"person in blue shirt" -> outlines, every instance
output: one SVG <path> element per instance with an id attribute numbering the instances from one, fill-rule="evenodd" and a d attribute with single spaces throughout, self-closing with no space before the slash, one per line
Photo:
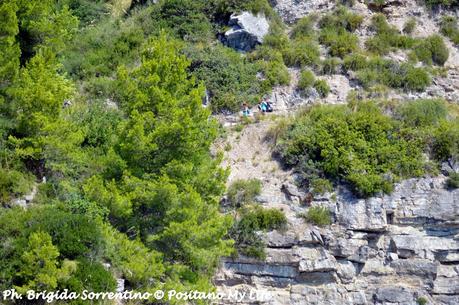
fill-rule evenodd
<path id="1" fill-rule="evenodd" d="M 247 104 L 247 103 L 244 102 L 242 106 L 244 106 L 241 108 L 243 108 L 242 112 L 243 116 L 249 116 L 250 114 L 250 109 Z"/>

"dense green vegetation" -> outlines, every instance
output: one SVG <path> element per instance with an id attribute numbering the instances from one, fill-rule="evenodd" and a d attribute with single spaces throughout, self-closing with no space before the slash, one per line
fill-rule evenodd
<path id="1" fill-rule="evenodd" d="M 320 43 L 323 44 L 329 48 L 329 54 L 332 56 L 343 57 L 347 54 L 354 52 L 358 49 L 358 38 L 353 32 L 359 27 L 363 20 L 361 16 L 351 13 L 344 7 L 340 7 L 332 13 L 324 16 L 319 22 L 320 33 L 319 38 Z"/>
<path id="2" fill-rule="evenodd" d="M 399 34 L 399 31 L 394 27 L 389 25 L 386 18 L 383 14 L 377 14 L 373 16 L 372 21 L 371 28 L 375 31 L 376 35 L 370 38 L 366 42 L 366 46 L 368 50 L 372 52 L 381 55 L 386 55 L 389 51 L 400 48 L 405 49 L 410 48 L 415 44 L 415 39 L 408 36 Z"/>
<path id="3" fill-rule="evenodd" d="M 371 28 L 375 31 L 376 35 L 366 40 L 366 48 L 371 52 L 380 55 L 385 55 L 397 49 L 413 49 L 416 59 L 427 64 L 432 64 L 443 65 L 449 57 L 448 51 L 442 37 L 438 35 L 433 35 L 424 39 L 416 39 L 409 36 L 400 34 L 396 28 L 388 24 L 386 17 L 382 14 L 376 14 L 372 19 L 372 23 Z M 415 21 L 410 18 L 404 26 L 404 32 L 409 35 L 414 29 L 415 25 Z"/>
<path id="4" fill-rule="evenodd" d="M 286 61 L 287 65 L 307 66 L 318 74 L 329 74 L 354 71 L 357 79 L 366 91 L 374 91 L 374 88 L 383 86 L 408 91 L 423 91 L 431 82 L 429 70 L 422 66 L 418 67 L 416 63 L 420 61 L 427 65 L 443 65 L 449 57 L 448 51 L 441 36 L 435 35 L 422 39 L 416 39 L 409 36 L 415 26 L 415 21 L 410 19 L 404 27 L 405 34 L 400 34 L 399 30 L 389 24 L 383 14 L 374 14 L 370 28 L 376 34 L 365 41 L 366 51 L 360 48 L 357 36 L 353 32 L 360 27 L 363 20 L 359 15 L 352 13 L 344 6 L 338 6 L 335 10 L 319 19 L 314 15 L 307 16 L 299 20 L 294 26 L 291 32 L 291 38 L 295 41 L 309 41 L 309 49 L 303 48 L 303 54 L 309 55 L 303 60 L 291 62 Z M 388 53 L 399 49 L 403 49 L 409 52 L 410 61 L 401 63 L 382 57 Z M 299 78 L 298 89 L 305 92 L 311 87 L 310 83 L 313 78 L 305 68 Z M 329 57 L 320 62 L 317 51 L 314 45 L 316 40 L 328 49 Z M 322 81 L 317 81 L 316 88 L 320 96 L 325 97 L 328 92 L 326 84 Z M 295 48 L 290 48 L 286 53 L 296 54 Z M 315 28 L 316 23 L 319 30 L 317 34 Z M 317 54 L 314 57 L 309 54 Z"/>
<path id="5" fill-rule="evenodd" d="M 346 70 L 351 70 L 356 72 L 356 78 L 360 81 L 364 88 L 369 88 L 378 84 L 382 84 L 394 88 L 400 88 L 405 90 L 422 91 L 431 83 L 431 78 L 428 72 L 422 67 L 416 67 L 409 63 L 404 63 L 400 64 L 388 59 L 384 59 L 380 57 L 372 57 L 368 59 L 367 57 L 358 53 L 356 53 L 345 57 L 343 65 Z"/>
<path id="6" fill-rule="evenodd" d="M 272 24 L 278 24 L 276 17 L 266 0 L 241 1 L 229 1 L 215 0 L 211 1 L 167 0 L 151 6 L 134 5 L 127 18 L 111 18 L 83 28 L 77 37 L 65 52 L 63 59 L 64 66 L 73 78 L 80 80 L 84 79 L 84 87 L 92 96 L 111 97 L 114 85 L 111 80 L 119 64 L 133 65 L 140 54 L 143 41 L 164 31 L 182 41 L 181 50 L 192 61 L 187 70 L 200 82 L 203 82 L 212 101 L 211 106 L 214 112 L 238 110 L 243 101 L 252 104 L 258 103 L 262 96 L 270 91 L 273 85 L 288 83 L 289 77 L 281 55 L 274 52 L 259 52 L 254 56 L 242 54 L 214 42 L 217 36 L 225 31 L 225 25 L 231 13 L 246 10 L 263 13 L 270 19 Z M 87 54 L 83 58 L 80 54 Z M 256 77 L 261 73 L 262 77 Z M 80 8 L 86 10 L 85 6 Z"/>
<path id="7" fill-rule="evenodd" d="M 0 2 L 0 290 L 14 287 L 21 292 L 31 289 L 42 290 L 103 291 L 114 290 L 118 276 L 126 279 L 126 287 L 138 291 L 152 291 L 158 288 L 207 291 L 212 288 L 211 278 L 221 256 L 239 253 L 264 259 L 264 245 L 260 232 L 284 229 L 287 222 L 282 210 L 263 208 L 253 202 L 262 189 L 259 180 L 239 180 L 230 186 L 227 193 L 236 219 L 219 213 L 219 200 L 223 196 L 228 172 L 220 167 L 221 156 L 210 154 L 210 147 L 218 135 L 218 124 L 210 114 L 238 110 L 243 101 L 253 106 L 275 86 L 289 84 L 288 66 L 302 68 L 299 90 L 315 89 L 323 99 L 331 91 L 326 81 L 314 75 L 354 72 L 365 90 L 380 85 L 407 90 L 423 90 L 431 81 L 426 68 L 416 66 L 417 62 L 441 65 L 449 58 L 440 35 L 418 41 L 397 32 L 379 15 L 374 20 L 376 37 L 361 51 L 355 31 L 362 25 L 362 18 L 342 6 L 321 18 L 309 16 L 297 21 L 289 35 L 266 0 L 161 0 L 155 4 L 151 1 L 105 0 L 11 0 Z M 313 107 L 272 132 L 278 152 L 287 165 L 296 167 L 314 195 L 330 192 L 334 180 L 344 180 L 361 196 L 390 191 L 397 178 L 421 175 L 434 167 L 423 158 L 424 152 L 436 162 L 459 157 L 459 124 L 443 102 L 426 100 L 386 109 L 369 102 L 338 106 Z M 263 44 L 250 53 L 240 53 L 224 46 L 217 38 L 226 31 L 229 15 L 244 10 L 266 14 L 271 26 Z M 379 56 L 398 48 L 411 49 L 413 62 L 400 64 Z M 330 224 L 330 211 L 311 209 L 306 218 L 319 225 Z M 444 18 L 441 31 L 455 43 L 457 34 L 456 22 Z M 27 208 L 18 207 L 17 201 L 34 189 L 38 192 Z M 330 57 L 321 60 L 319 45 L 324 46 Z M 457 177 L 451 174 L 447 187 L 457 187 Z M 211 101 L 209 109 L 201 106 L 206 92 Z M 404 33 L 409 34 L 414 26 L 407 24 Z"/>
<path id="8" fill-rule="evenodd" d="M 409 18 L 404 24 L 403 28 L 403 32 L 406 34 L 410 34 L 415 30 L 417 22 L 416 23 L 416 19 L 412 18 Z"/>
<path id="9" fill-rule="evenodd" d="M 308 184 L 314 185 L 314 179 L 325 177 L 329 179 L 347 182 L 357 195 L 367 197 L 381 192 L 388 193 L 392 190 L 393 184 L 398 178 L 420 176 L 433 167 L 421 156 L 425 152 L 429 153 L 434 160 L 442 161 L 458 154 L 458 139 L 453 130 L 458 130 L 459 119 L 448 117 L 445 103 L 438 100 L 420 100 L 399 105 L 391 116 L 384 113 L 379 106 L 372 102 L 352 102 L 346 106 L 319 106 L 311 107 L 295 118 L 278 138 L 277 151 L 287 166 L 294 166 Z"/>
<path id="10" fill-rule="evenodd" d="M 216 31 L 213 18 L 236 9 L 221 6 L 209 15 L 205 13 L 204 3 L 190 2 L 185 18 L 192 17 L 193 22 L 178 26 L 173 0 L 148 8 L 133 2 L 129 16 L 118 16 L 120 1 L 50 1 L 18 1 L 1 2 L 0 71 L 0 164 L 0 201 L 1 259 L 0 288 L 5 289 L 15 287 L 21 291 L 29 289 L 59 289 L 104 291 L 115 289 L 115 277 L 124 277 L 128 288 L 143 291 L 164 287 L 205 290 L 211 287 L 210 279 L 221 255 L 233 253 L 233 243 L 227 234 L 232 222 L 230 216 L 222 216 L 218 210 L 218 203 L 225 190 L 226 172 L 218 167 L 220 160 L 209 155 L 209 147 L 217 135 L 217 124 L 210 116 L 210 111 L 201 106 L 205 88 L 200 81 L 207 72 L 202 74 L 195 62 L 204 58 L 194 57 L 204 36 L 188 37 L 189 31 Z M 227 49 L 209 44 L 206 48 L 216 50 L 213 56 L 234 63 L 234 68 L 223 65 L 229 75 L 237 70 L 251 83 L 265 60 L 249 61 Z M 38 189 L 34 204 L 26 209 L 11 207 L 12 200 L 30 192 L 34 184 Z M 242 87 L 236 94 L 246 95 L 248 88 Z M 240 8 L 248 6 L 246 1 L 233 4 Z M 268 85 L 260 82 L 260 92 L 267 89 Z M 107 270 L 102 263 L 110 263 Z"/>

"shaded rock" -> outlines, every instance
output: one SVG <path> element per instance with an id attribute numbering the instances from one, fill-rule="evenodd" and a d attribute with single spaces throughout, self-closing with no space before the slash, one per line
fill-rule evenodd
<path id="1" fill-rule="evenodd" d="M 357 269 L 355 264 L 347 260 L 338 260 L 337 262 L 338 264 L 337 273 L 339 277 L 343 283 L 347 284 L 352 282 L 357 273 Z"/>
<path id="2" fill-rule="evenodd" d="M 276 230 L 267 233 L 265 237 L 265 240 L 268 247 L 277 248 L 283 248 L 292 247 L 297 243 L 297 239 L 294 233 L 290 232 L 282 233 Z"/>
<path id="3" fill-rule="evenodd" d="M 377 301 L 384 302 L 388 302 L 397 304 L 406 302 L 410 302 L 414 301 L 414 297 L 412 292 L 408 289 L 404 287 L 390 286 L 391 287 L 386 287 L 378 288 L 375 293 L 375 298 Z"/>
<path id="4" fill-rule="evenodd" d="M 297 268 L 290 266 L 275 265 L 261 264 L 252 264 L 233 262 L 225 262 L 224 264 L 226 268 L 231 270 L 238 274 L 248 275 L 265 276 L 271 276 L 289 278 L 293 278 L 298 275 Z"/>
<path id="5" fill-rule="evenodd" d="M 434 304 L 439 305 L 455 305 L 459 304 L 459 295 L 434 295 L 433 298 L 435 302 Z"/>
<path id="6" fill-rule="evenodd" d="M 242 51 L 249 51 L 257 45 L 262 43 L 265 35 L 268 34 L 269 28 L 269 24 L 266 18 L 261 15 L 256 16 L 249 12 L 244 12 L 237 15 L 235 14 L 231 15 L 229 25 L 233 27 L 224 34 L 224 43 L 230 47 Z"/>
<path id="7" fill-rule="evenodd" d="M 300 260 L 300 256 L 296 253 L 295 249 L 283 249 L 267 248 L 266 251 L 266 263 L 270 264 L 285 265 L 296 265 Z"/>
<path id="8" fill-rule="evenodd" d="M 305 229 L 300 232 L 298 236 L 298 245 L 318 244 L 322 243 L 321 242 L 321 238 L 318 238 L 317 233 L 315 230 L 316 229 Z M 319 232 L 319 236 L 321 236 L 320 234 Z"/>
<path id="9" fill-rule="evenodd" d="M 326 251 L 324 249 L 308 248 L 298 248 L 297 251 L 299 257 L 301 258 L 298 269 L 301 272 L 317 272 L 336 271 L 337 267 L 336 259 Z"/>
<path id="10" fill-rule="evenodd" d="M 453 251 L 439 251 L 435 253 L 435 259 L 439 261 L 439 262 L 446 263 L 458 262 L 459 264 L 459 250 L 457 251 L 451 250 Z"/>
<path id="11" fill-rule="evenodd" d="M 396 260 L 390 263 L 390 267 L 394 269 L 397 274 L 404 275 L 415 275 L 431 279 L 435 278 L 437 271 L 438 263 L 424 259 L 405 259 L 403 260 Z"/>
<path id="12" fill-rule="evenodd" d="M 353 261 L 354 260 L 360 261 L 359 256 L 359 249 L 364 246 L 368 245 L 368 241 L 361 239 L 353 239 L 340 238 L 329 241 L 329 248 L 331 252 L 334 256 L 346 258 L 352 257 Z"/>
<path id="13" fill-rule="evenodd" d="M 394 273 L 394 271 L 390 266 L 385 264 L 383 260 L 377 259 L 370 259 L 368 260 L 367 260 L 364 266 L 361 271 L 362 276 L 363 275 L 375 275 L 379 276 L 384 275 L 389 275 Z"/>
<path id="14" fill-rule="evenodd" d="M 459 294 L 459 266 L 449 265 L 440 265 L 438 268 L 437 278 L 435 279 L 433 289 L 433 293 L 438 294 Z"/>
<path id="15" fill-rule="evenodd" d="M 437 251 L 442 251 L 442 253 L 450 251 L 454 252 L 459 250 L 459 242 L 453 239 L 433 236 L 419 235 L 397 235 L 392 237 L 393 243 L 396 249 L 397 254 L 401 257 L 406 258 L 414 257 L 434 259 L 431 253 Z"/>
<path id="16" fill-rule="evenodd" d="M 304 193 L 300 192 L 296 186 L 290 183 L 284 183 L 281 188 L 282 191 L 288 196 L 291 201 L 292 199 L 292 197 L 296 197 L 300 198 L 305 195 Z"/>
<path id="17" fill-rule="evenodd" d="M 450 174 L 448 173 L 454 172 L 459 173 L 459 162 L 451 159 L 447 161 L 442 163 L 441 167 L 441 171 L 445 174 Z"/>

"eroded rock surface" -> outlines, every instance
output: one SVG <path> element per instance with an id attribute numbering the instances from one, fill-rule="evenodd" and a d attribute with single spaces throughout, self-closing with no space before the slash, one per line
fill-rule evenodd
<path id="1" fill-rule="evenodd" d="M 311 203 L 328 206 L 334 213 L 335 224 L 325 228 L 319 228 L 308 224 L 298 225 L 298 216 L 285 212 L 289 219 L 289 229 L 285 232 L 274 231 L 265 234 L 267 259 L 263 261 L 242 257 L 224 260 L 216 281 L 220 291 L 247 289 L 260 289 L 268 291 L 273 296 L 268 300 L 257 300 L 262 304 L 416 304 L 419 297 L 426 297 L 431 304 L 456 304 L 459 293 L 459 190 L 449 191 L 444 188 L 445 176 L 434 178 L 409 179 L 397 185 L 395 191 L 390 195 L 378 198 L 356 199 L 347 190 L 339 190 L 335 201 L 322 198 Z M 297 211 L 308 209 L 286 196 L 284 202 Z M 288 184 L 289 192 L 299 195 L 292 186 Z M 246 299 L 242 303 L 252 304 L 254 300 Z M 281 193 L 285 185 L 278 188 Z"/>

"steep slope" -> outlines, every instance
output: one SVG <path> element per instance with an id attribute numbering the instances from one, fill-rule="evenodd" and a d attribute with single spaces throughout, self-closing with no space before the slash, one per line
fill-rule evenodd
<path id="1" fill-rule="evenodd" d="M 267 259 L 263 261 L 241 256 L 237 258 L 226 258 L 214 279 L 219 291 L 229 294 L 235 291 L 246 292 L 243 303 L 280 304 L 417 304 L 418 298 L 425 297 L 432 304 L 457 304 L 459 300 L 459 242 L 457 237 L 459 233 L 459 190 L 449 191 L 444 188 L 445 177 L 412 179 L 401 182 L 392 194 L 377 198 L 357 199 L 344 188 L 337 189 L 334 196 L 330 194 L 316 198 L 309 204 L 303 204 L 306 194 L 294 186 L 292 172 L 282 170 L 271 157 L 272 146 L 265 138 L 272 121 L 263 120 L 244 128 L 240 134 L 229 136 L 232 147 L 226 154 L 225 164 L 231 168 L 230 182 L 242 178 L 258 178 L 263 182 L 262 193 L 256 199 L 264 208 L 280 208 L 288 218 L 288 229 L 282 232 L 274 231 L 265 234 Z M 332 210 L 335 217 L 333 226 L 321 228 L 305 222 L 298 214 L 306 211 L 311 206 L 326 206 Z M 225 303 L 233 304 L 235 299 L 228 299 Z"/>
<path id="2" fill-rule="evenodd" d="M 366 199 L 358 199 L 342 186 L 309 202 L 306 193 L 295 186 L 293 172 L 284 170 L 272 157 L 273 147 L 268 135 L 274 120 L 264 119 L 248 125 L 240 132 L 234 130 L 237 119 L 227 117 L 223 120 L 230 134 L 227 140 L 232 145 L 225 154 L 224 165 L 232 169 L 228 184 L 238 179 L 256 178 L 262 180 L 262 192 L 255 200 L 264 207 L 281 209 L 287 217 L 288 225 L 286 231 L 273 231 L 262 234 L 266 244 L 266 261 L 243 256 L 223 259 L 214 281 L 219 291 L 231 295 L 238 291 L 241 300 L 230 298 L 222 300 L 220 304 L 233 304 L 237 302 L 245 304 L 398 304 L 431 304 L 448 305 L 459 304 L 459 190 L 445 190 L 445 175 L 404 180 L 397 184 L 392 194 Z M 277 114 L 291 116 L 301 105 L 319 103 L 345 103 L 348 91 L 361 89 L 350 74 L 340 72 L 320 77 L 327 80 L 332 92 L 324 99 L 302 96 L 296 89 L 300 69 L 289 69 L 292 81 L 290 85 L 275 88 L 270 97 Z M 459 101 L 459 53 L 457 48 L 448 40 L 449 59 L 445 64 L 445 73 L 434 76 L 432 84 L 423 93 L 390 90 L 381 97 L 390 99 L 407 100 L 430 97 L 442 97 L 452 102 Z M 440 18 L 446 14 L 458 14 L 453 11 L 431 12 L 415 1 L 386 1 L 382 11 L 387 16 L 388 22 L 401 30 L 408 18 L 413 17 L 418 21 L 413 37 L 425 37 L 439 32 Z M 287 25 L 310 13 L 321 14 L 331 11 L 336 5 L 330 1 L 302 1 L 278 0 L 271 3 Z M 333 212 L 332 226 L 319 227 L 309 223 L 299 216 L 313 206 L 325 206 Z M 372 6 L 356 0 L 351 10 L 365 17 L 363 25 L 357 32 L 361 46 L 372 34 L 368 28 L 371 16 L 377 13 Z M 399 62 L 407 59 L 407 52 L 397 51 L 385 56 Z M 444 164 L 443 170 L 458 170 L 457 166 Z"/>

